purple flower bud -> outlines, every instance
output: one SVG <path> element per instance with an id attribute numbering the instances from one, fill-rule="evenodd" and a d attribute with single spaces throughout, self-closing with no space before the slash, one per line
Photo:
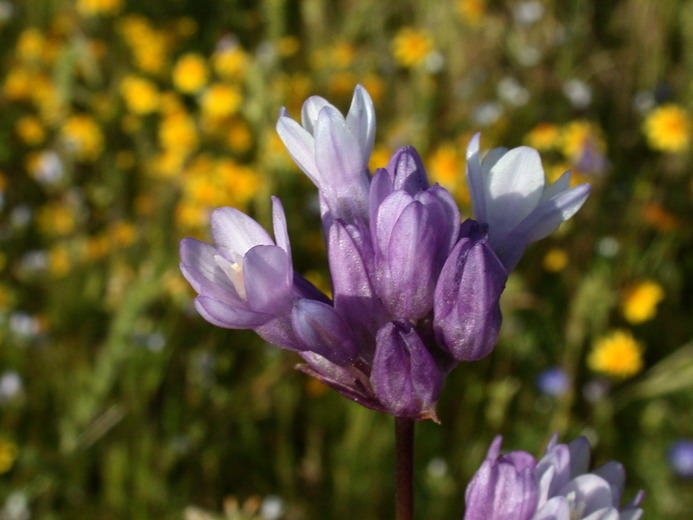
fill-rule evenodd
<path id="1" fill-rule="evenodd" d="M 293 328 L 298 338 L 306 345 L 305 349 L 316 353 L 339 365 L 344 365 L 355 362 L 358 352 L 349 329 L 344 321 L 331 305 L 308 299 L 299 299 L 294 304 L 292 315 Z"/>
<path id="2" fill-rule="evenodd" d="M 371 377 L 371 382 L 376 395 L 388 412 L 396 416 L 420 419 L 431 418 L 436 420 L 435 408 L 443 383 L 443 375 L 431 353 L 424 344 L 416 331 L 409 322 L 396 321 L 388 323 L 378 332 L 376 350 Z"/>
<path id="3" fill-rule="evenodd" d="M 399 149 L 393 154 L 388 163 L 386 169 L 391 179 L 394 190 L 401 190 L 413 196 L 429 188 L 429 184 L 426 172 L 419 154 L 413 147 L 407 146 Z"/>
<path id="4" fill-rule="evenodd" d="M 551 185 L 545 187 L 545 178 L 539 155 L 536 150 L 528 147 L 521 147 L 510 150 L 499 148 L 492 150 L 481 161 L 479 147 L 479 133 L 469 143 L 467 150 L 467 178 L 476 220 L 483 224 L 488 224 L 489 243 L 508 270 L 514 269 L 528 244 L 545 237 L 557 229 L 560 224 L 574 215 L 586 200 L 591 187 L 587 183 L 569 189 L 570 175 L 568 171 Z"/>
<path id="5" fill-rule="evenodd" d="M 417 320 L 429 314 L 432 309 L 435 284 L 459 230 L 459 213 L 448 192 L 436 186 L 413 197 L 404 191 L 395 191 L 383 201 L 370 224 L 375 228 L 376 268 L 376 280 L 378 292 L 387 310 L 394 318 Z"/>
<path id="6" fill-rule="evenodd" d="M 639 508 L 643 495 L 640 491 L 631 502 L 621 507 L 620 503 L 625 479 L 625 473 L 621 464 L 611 461 L 593 471 L 588 472 L 590 446 L 584 438 L 577 438 L 568 445 L 558 444 L 555 435 L 548 446 L 543 458 L 537 462 L 527 453 L 519 451 L 499 456 L 501 438 L 497 437 L 492 444 L 486 459 L 468 486 L 466 496 L 467 508 L 464 520 L 488 519 L 513 520 L 638 520 L 643 512 Z"/>
<path id="7" fill-rule="evenodd" d="M 490 353 L 496 344 L 502 318 L 499 304 L 499 300 L 507 279 L 507 272 L 484 239 L 476 241 L 466 238 L 461 238 L 450 254 L 442 270 L 436 286 L 434 308 L 434 330 L 440 347 L 451 354 L 456 359 L 462 361 L 471 361 L 479 359 Z"/>

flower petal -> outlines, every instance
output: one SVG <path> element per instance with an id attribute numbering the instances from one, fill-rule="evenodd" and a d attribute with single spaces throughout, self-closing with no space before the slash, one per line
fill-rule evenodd
<path id="1" fill-rule="evenodd" d="M 532 520 L 570 520 L 570 509 L 567 501 L 565 497 L 554 497 L 549 500 L 542 506 L 539 509 L 532 518 Z"/>
<path id="2" fill-rule="evenodd" d="M 366 167 L 374 146 L 376 124 L 375 111 L 372 100 L 363 86 L 357 85 L 354 91 L 350 108 L 346 117 L 346 123 L 353 136 L 357 139 L 364 162 L 364 167 Z"/>
<path id="3" fill-rule="evenodd" d="M 243 263 L 243 274 L 248 304 L 250 308 L 256 311 L 278 316 L 287 315 L 291 312 L 293 275 L 286 252 L 278 246 L 271 246 L 257 246 L 253 248 L 245 255 Z"/>
<path id="4" fill-rule="evenodd" d="M 481 223 L 487 223 L 487 216 L 484 191 L 484 184 L 483 173 L 481 167 L 480 148 L 480 134 L 476 133 L 469 142 L 466 153 L 466 160 L 467 164 L 466 173 L 467 181 L 472 202 L 475 219 Z"/>
<path id="5" fill-rule="evenodd" d="M 280 199 L 277 197 L 272 196 L 273 222 L 273 227 L 275 236 L 276 244 L 286 252 L 289 257 L 289 261 L 291 264 L 291 250 L 287 227 L 287 222 L 283 206 Z"/>
<path id="6" fill-rule="evenodd" d="M 207 296 L 198 296 L 195 300 L 195 307 L 199 314 L 207 321 L 219 327 L 234 329 L 252 329 L 260 326 L 266 323 L 272 319 L 271 315 L 257 312 L 228 304 Z"/>
<path id="7" fill-rule="evenodd" d="M 485 198 L 490 240 L 494 250 L 497 242 L 507 236 L 538 204 L 544 189 L 545 179 L 540 157 L 537 151 L 528 147 L 518 147 L 507 152 L 494 164 L 487 170 L 486 161 L 481 165 L 484 172 Z"/>
<path id="8" fill-rule="evenodd" d="M 226 256 L 229 261 L 237 263 L 252 247 L 259 245 L 274 245 L 273 241 L 263 227 L 250 217 L 237 209 L 229 207 L 223 207 L 214 210 L 211 215 L 212 234 L 220 252 Z"/>
<path id="9" fill-rule="evenodd" d="M 567 497 L 573 493 L 575 503 L 582 507 L 583 514 L 587 515 L 604 508 L 609 508 L 612 504 L 612 494 L 610 485 L 602 478 L 594 474 L 588 473 L 579 476 L 572 480 L 561 490 L 559 494 Z"/>
<path id="10" fill-rule="evenodd" d="M 323 182 L 315 160 L 315 141 L 313 136 L 298 123 L 287 116 L 285 110 L 282 108 L 276 127 L 277 132 L 293 160 L 318 188 Z"/>
<path id="11" fill-rule="evenodd" d="M 318 118 L 319 113 L 322 108 L 326 106 L 334 106 L 325 99 L 319 96 L 310 96 L 303 104 L 301 112 L 301 124 L 306 131 L 312 135 L 314 135 L 315 129 L 315 124 Z"/>
<path id="12" fill-rule="evenodd" d="M 213 257 L 219 253 L 216 248 L 206 243 L 193 238 L 186 238 L 180 241 L 181 270 L 184 276 L 198 294 L 203 294 L 224 301 L 240 301 L 236 291 L 228 276 L 219 266 Z"/>

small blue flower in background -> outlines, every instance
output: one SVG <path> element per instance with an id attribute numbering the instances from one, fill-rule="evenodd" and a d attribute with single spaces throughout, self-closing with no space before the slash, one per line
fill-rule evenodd
<path id="1" fill-rule="evenodd" d="M 557 366 L 553 366 L 544 370 L 538 374 L 535 381 L 536 387 L 541 393 L 552 396 L 559 396 L 565 394 L 569 387 L 569 381 L 566 372 L 561 368 Z"/>
<path id="2" fill-rule="evenodd" d="M 668 452 L 668 461 L 674 473 L 680 477 L 687 479 L 693 478 L 693 441 L 690 439 L 681 439 L 672 445 Z"/>

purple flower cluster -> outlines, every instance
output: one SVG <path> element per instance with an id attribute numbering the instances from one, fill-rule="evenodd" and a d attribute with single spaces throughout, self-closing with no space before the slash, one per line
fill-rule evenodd
<path id="1" fill-rule="evenodd" d="M 643 515 L 639 506 L 644 494 L 640 491 L 631 502 L 624 506 L 620 506 L 625 479 L 625 472 L 621 463 L 610 461 L 589 473 L 590 449 L 588 441 L 581 436 L 566 445 L 557 443 L 557 436 L 553 436 L 543 457 L 537 461 L 528 453 L 519 450 L 500 455 L 501 437 L 496 438 L 489 449 L 486 459 L 467 487 L 465 520 L 637 520 Z"/>
<path id="2" fill-rule="evenodd" d="M 365 406 L 398 416 L 417 419 L 436 418 L 435 407 L 447 373 L 461 361 L 473 361 L 488 355 L 495 346 L 501 322 L 499 300 L 508 275 L 529 243 L 545 236 L 577 211 L 589 192 L 587 184 L 568 189 L 568 174 L 546 188 L 539 155 L 531 148 L 494 149 L 481 161 L 478 135 L 471 141 L 468 152 L 468 177 L 476 218 L 461 222 L 459 211 L 450 193 L 438 185 L 430 185 L 419 154 L 409 146 L 397 151 L 386 166 L 371 174 L 367 168 L 375 136 L 375 111 L 366 90 L 358 85 L 346 118 L 323 98 L 313 96 L 304 103 L 300 125 L 282 110 L 276 129 L 295 162 L 318 188 L 323 229 L 326 240 L 333 295 L 331 300 L 293 271 L 284 211 L 279 200 L 273 197 L 275 241 L 257 222 L 234 208 L 218 208 L 211 217 L 214 246 L 188 237 L 181 242 L 181 271 L 198 293 L 194 305 L 206 320 L 221 327 L 253 329 L 268 342 L 299 353 L 306 363 L 298 368 Z"/>

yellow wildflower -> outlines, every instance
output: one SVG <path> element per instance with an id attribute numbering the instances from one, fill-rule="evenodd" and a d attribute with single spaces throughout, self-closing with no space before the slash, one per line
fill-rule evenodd
<path id="1" fill-rule="evenodd" d="M 86 161 L 92 161 L 98 157 L 103 149 L 103 135 L 97 123 L 89 116 L 85 114 L 77 114 L 70 117 L 61 129 L 62 136 L 69 149 L 73 151 L 79 159 Z"/>
<path id="2" fill-rule="evenodd" d="M 393 53 L 395 61 L 401 66 L 409 68 L 413 68 L 421 64 L 433 49 L 433 42 L 428 32 L 424 30 L 418 30 L 411 28 L 403 28 L 398 32 L 393 41 Z"/>
<path id="3" fill-rule="evenodd" d="M 283 57 L 290 57 L 295 55 L 299 51 L 300 47 L 300 41 L 295 36 L 287 35 L 289 36 L 284 36 L 278 39 L 276 43 L 276 48 L 279 55 Z"/>
<path id="4" fill-rule="evenodd" d="M 559 129 L 555 124 L 543 122 L 535 126 L 525 137 L 525 142 L 527 145 L 540 151 L 546 151 L 554 149 L 560 144 L 560 133 Z"/>
<path id="5" fill-rule="evenodd" d="M 250 129 L 245 121 L 237 120 L 231 125 L 228 131 L 227 143 L 231 150 L 237 153 L 243 153 L 249 150 L 252 144 L 252 139 L 253 137 Z"/>
<path id="6" fill-rule="evenodd" d="M 486 8 L 485 4 L 485 0 L 458 0 L 457 7 L 459 13 L 463 20 L 473 24 L 479 23 L 482 19 L 485 13 Z"/>
<path id="7" fill-rule="evenodd" d="M 128 75 L 121 81 L 120 90 L 129 111 L 139 115 L 145 115 L 157 110 L 159 103 L 159 92 L 157 87 L 151 80 L 133 75 Z"/>
<path id="8" fill-rule="evenodd" d="M 122 247 L 127 247 L 133 244 L 137 237 L 137 232 L 136 227 L 132 223 L 124 221 L 117 221 L 109 227 L 108 234 L 111 240 L 116 244 Z"/>
<path id="9" fill-rule="evenodd" d="M 336 66 L 340 68 L 346 68 L 352 63 L 356 54 L 356 49 L 351 42 L 342 41 L 336 44 L 331 51 L 331 62 Z"/>
<path id="10" fill-rule="evenodd" d="M 348 71 L 343 71 L 332 74 L 329 79 L 328 88 L 331 95 L 336 97 L 341 96 L 343 97 L 350 96 L 353 90 L 354 85 L 356 82 L 353 74 Z"/>
<path id="11" fill-rule="evenodd" d="M 385 91 L 385 87 L 382 79 L 374 74 L 369 74 L 364 76 L 361 83 L 368 92 L 374 103 L 377 104 L 382 98 Z"/>
<path id="12" fill-rule="evenodd" d="M 378 168 L 385 168 L 388 163 L 390 158 L 392 154 L 389 148 L 379 144 L 375 145 L 369 161 L 369 168 L 374 172 Z"/>
<path id="13" fill-rule="evenodd" d="M 450 143 L 442 143 L 431 155 L 427 163 L 432 180 L 440 183 L 447 188 L 450 189 L 456 185 L 463 173 L 463 167 L 464 163 L 459 148 Z"/>
<path id="14" fill-rule="evenodd" d="M 0 439 L 0 474 L 3 474 L 9 471 L 13 466 L 16 460 L 18 453 L 18 449 L 16 445 L 12 442 L 8 440 L 4 439 Z"/>
<path id="15" fill-rule="evenodd" d="M 57 277 L 62 277 L 69 272 L 72 264 L 71 259 L 67 247 L 63 245 L 56 245 L 50 249 L 48 258 L 49 262 L 48 269 L 51 274 Z"/>
<path id="16" fill-rule="evenodd" d="M 186 112 L 174 112 L 162 119 L 159 125 L 158 136 L 162 147 L 166 149 L 176 149 L 180 151 L 188 152 L 197 147 L 198 141 L 197 129 L 193 120 Z"/>
<path id="17" fill-rule="evenodd" d="M 238 80 L 244 76 L 248 65 L 248 57 L 245 51 L 238 45 L 234 44 L 217 51 L 212 57 L 212 61 L 214 69 L 219 76 L 226 80 Z"/>
<path id="18" fill-rule="evenodd" d="M 66 204 L 60 203 L 52 203 L 40 208 L 37 214 L 37 222 L 40 229 L 43 233 L 51 235 L 64 235 L 72 233 L 76 227 L 76 217 L 72 208 Z"/>
<path id="19" fill-rule="evenodd" d="M 608 334 L 598 339 L 595 343 L 587 358 L 587 365 L 594 371 L 617 377 L 629 377 L 639 372 L 643 368 L 642 348 L 629 331 L 623 330 L 615 330 Z"/>
<path id="20" fill-rule="evenodd" d="M 202 110 L 204 115 L 216 119 L 227 117 L 238 111 L 242 101 L 242 96 L 238 89 L 224 84 L 218 83 L 210 86 L 205 92 L 202 98 Z"/>
<path id="21" fill-rule="evenodd" d="M 173 82 L 176 88 L 180 91 L 187 94 L 192 94 L 196 93 L 206 85 L 209 73 L 206 61 L 200 54 L 188 53 L 179 58 L 174 67 L 173 72 Z"/>
<path id="22" fill-rule="evenodd" d="M 167 36 L 162 32 L 155 29 L 147 19 L 138 15 L 132 15 L 123 19 L 120 24 L 119 28 L 132 54 L 136 66 L 141 70 L 151 74 L 157 74 L 161 72 L 167 60 L 168 47 L 169 47 Z"/>
<path id="23" fill-rule="evenodd" d="M 551 248 L 546 254 L 543 259 L 543 266 L 546 271 L 553 272 L 559 272 L 565 268 L 568 262 L 568 256 L 565 250 L 561 248 Z"/>
<path id="24" fill-rule="evenodd" d="M 22 141 L 29 145 L 34 146 L 41 144 L 45 139 L 45 130 L 43 125 L 37 117 L 33 116 L 25 116 L 18 120 L 15 127 L 16 132 Z"/>
<path id="25" fill-rule="evenodd" d="M 595 147 L 597 151 L 604 152 L 606 147 L 605 143 L 601 137 L 599 129 L 589 122 L 584 120 L 577 120 L 571 122 L 564 126 L 561 132 L 561 150 L 568 159 L 574 160 L 580 157 L 584 153 L 586 146 L 591 145 Z"/>
<path id="26" fill-rule="evenodd" d="M 673 153 L 678 153 L 686 151 L 690 143 L 691 137 L 691 120 L 689 115 L 685 109 L 675 104 L 666 104 L 655 109 L 648 114 L 643 124 L 643 130 L 645 134 L 649 145 L 655 150 Z"/>
<path id="27" fill-rule="evenodd" d="M 122 6 L 122 0 L 77 0 L 77 8 L 80 13 L 87 15 L 110 15 L 119 11 Z"/>
<path id="28" fill-rule="evenodd" d="M 655 282 L 650 280 L 643 280 L 633 284 L 624 291 L 621 300 L 621 309 L 625 319 L 631 323 L 636 324 L 650 320 L 655 316 L 657 306 L 663 299 L 665 294 L 663 288 Z"/>
<path id="29" fill-rule="evenodd" d="M 36 60 L 41 57 L 44 49 L 45 42 L 45 38 L 41 31 L 35 28 L 27 28 L 20 35 L 17 42 L 16 51 L 19 58 L 23 60 L 30 61 Z"/>
<path id="30" fill-rule="evenodd" d="M 107 237 L 103 235 L 96 235 L 88 238 L 84 245 L 82 253 L 84 259 L 88 262 L 99 260 L 107 255 L 110 250 L 110 243 Z"/>
<path id="31" fill-rule="evenodd" d="M 195 203 L 185 202 L 180 202 L 176 208 L 176 221 L 182 226 L 188 228 L 195 228 L 206 225 L 210 212 L 209 208 Z"/>
<path id="32" fill-rule="evenodd" d="M 35 75 L 31 73 L 29 69 L 22 67 L 17 67 L 10 70 L 7 75 L 3 84 L 3 93 L 6 98 L 11 101 L 24 101 L 30 99 L 32 95 L 32 85 Z"/>

